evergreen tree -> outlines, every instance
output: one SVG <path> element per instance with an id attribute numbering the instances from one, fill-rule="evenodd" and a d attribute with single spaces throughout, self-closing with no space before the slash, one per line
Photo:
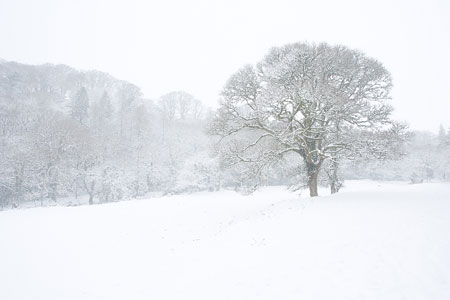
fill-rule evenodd
<path id="1" fill-rule="evenodd" d="M 71 109 L 72 109 L 71 113 L 72 117 L 73 118 L 78 121 L 82 124 L 86 124 L 85 123 L 88 118 L 89 102 L 89 100 L 86 89 L 82 86 L 78 91 L 73 99 Z"/>

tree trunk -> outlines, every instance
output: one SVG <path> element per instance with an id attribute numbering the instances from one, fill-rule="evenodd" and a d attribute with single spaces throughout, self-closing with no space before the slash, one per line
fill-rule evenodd
<path id="1" fill-rule="evenodd" d="M 331 164 L 330 184 L 331 194 L 337 193 L 340 189 L 342 187 L 342 183 L 340 180 L 338 171 L 339 167 L 339 165 L 335 157 L 335 160 L 331 163 L 332 165 Z"/>
<path id="2" fill-rule="evenodd" d="M 51 190 L 51 194 L 50 196 L 52 200 L 56 203 L 57 201 L 57 184 L 56 182 L 52 182 L 50 185 Z"/>
<path id="3" fill-rule="evenodd" d="M 93 201 L 95 189 L 95 180 L 93 180 L 90 185 L 90 190 L 88 187 L 85 180 L 85 187 L 89 195 L 89 205 L 95 204 L 93 202 Z"/>
<path id="4" fill-rule="evenodd" d="M 310 196 L 313 197 L 319 196 L 318 195 L 318 181 L 317 183 L 318 172 L 315 172 L 309 177 L 308 182 L 310 192 Z"/>
<path id="5" fill-rule="evenodd" d="M 339 189 L 338 190 L 337 185 L 335 181 L 332 181 L 330 189 L 331 189 L 331 194 L 333 194 L 337 193 Z"/>
<path id="6" fill-rule="evenodd" d="M 310 192 L 310 197 L 314 197 L 318 196 L 318 175 L 320 168 L 320 163 L 317 167 L 315 164 L 310 163 L 306 163 L 308 180 L 308 184 Z"/>
<path id="7" fill-rule="evenodd" d="M 22 201 L 23 200 L 22 197 L 23 181 L 23 177 L 24 169 L 23 165 L 21 165 L 20 168 L 15 170 L 15 184 L 14 197 L 14 201 L 18 203 Z"/>

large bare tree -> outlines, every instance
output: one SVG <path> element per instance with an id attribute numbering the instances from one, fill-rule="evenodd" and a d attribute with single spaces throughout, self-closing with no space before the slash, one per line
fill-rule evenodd
<path id="1" fill-rule="evenodd" d="M 363 148 L 379 153 L 384 143 L 377 143 L 373 138 L 383 136 L 382 132 L 390 129 L 392 108 L 387 102 L 390 98 L 391 76 L 382 64 L 358 51 L 341 46 L 331 46 L 325 43 L 314 45 L 303 43 L 296 43 L 273 49 L 255 66 L 247 65 L 231 76 L 222 93 L 223 98 L 212 125 L 212 132 L 221 136 L 222 152 L 231 153 L 238 161 L 267 163 L 291 153 L 300 155 L 305 165 L 307 181 L 311 196 L 318 196 L 317 186 L 318 174 L 325 160 L 331 159 L 333 167 L 337 168 L 338 157 L 349 155 Z"/>

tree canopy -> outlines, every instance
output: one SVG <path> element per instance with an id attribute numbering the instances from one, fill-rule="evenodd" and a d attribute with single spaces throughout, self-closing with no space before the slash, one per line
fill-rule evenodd
<path id="1" fill-rule="evenodd" d="M 339 155 L 350 155 L 363 149 L 375 152 L 382 152 L 382 143 L 377 142 L 377 138 L 389 136 L 381 133 L 390 130 L 392 107 L 388 104 L 392 83 L 391 74 L 376 60 L 368 57 L 361 52 L 342 46 L 331 46 L 325 43 L 317 44 L 296 43 L 272 49 L 256 66 L 246 65 L 230 77 L 222 92 L 223 98 L 212 126 L 212 132 L 221 136 L 221 148 L 223 153 L 232 154 L 238 163 L 260 163 L 262 167 L 290 153 L 298 154 L 303 159 L 311 196 L 317 196 L 317 177 L 322 165 L 327 159 L 336 160 Z"/>

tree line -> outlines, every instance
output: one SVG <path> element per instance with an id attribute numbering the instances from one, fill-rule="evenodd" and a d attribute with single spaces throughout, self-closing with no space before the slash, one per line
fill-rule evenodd
<path id="1" fill-rule="evenodd" d="M 180 171 L 190 167 L 185 164 L 192 156 L 207 155 L 209 140 L 203 129 L 208 115 L 207 109 L 194 96 L 182 91 L 171 92 L 154 101 L 144 98 L 139 88 L 132 84 L 114 78 L 107 74 L 95 71 L 82 72 L 63 65 L 30 66 L 11 62 L 0 63 L 0 206 L 19 205 L 30 202 L 39 205 L 47 205 L 69 197 L 74 204 L 85 201 L 89 203 L 115 201 L 125 198 L 138 197 L 151 192 L 169 193 L 181 188 L 177 184 Z"/>

